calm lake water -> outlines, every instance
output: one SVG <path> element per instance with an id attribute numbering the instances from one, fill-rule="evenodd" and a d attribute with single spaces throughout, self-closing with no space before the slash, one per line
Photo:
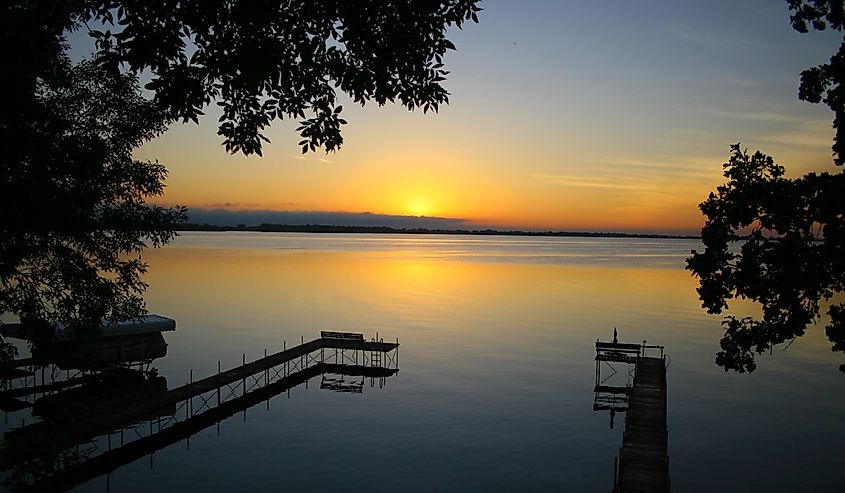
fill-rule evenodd
<path id="1" fill-rule="evenodd" d="M 593 412 L 595 339 L 610 340 L 615 326 L 622 341 L 664 345 L 669 356 L 668 387 L 670 475 L 673 491 L 841 491 L 845 436 L 845 376 L 837 370 L 843 356 L 831 353 L 821 326 L 812 328 L 787 350 L 761 356 L 753 374 L 727 374 L 713 363 L 721 334 L 720 317 L 705 314 L 695 292 L 697 282 L 684 269 L 684 259 L 699 242 L 683 240 L 447 236 L 220 233 L 185 233 L 168 247 L 150 252 L 147 300 L 149 311 L 177 319 L 177 331 L 166 333 L 168 356 L 153 362 L 172 388 L 216 372 L 219 360 L 224 370 L 293 344 L 319 337 L 320 330 L 361 332 L 399 343 L 399 373 L 357 394 L 320 390 L 320 378 L 295 388 L 199 432 L 189 440 L 176 443 L 77 487 L 76 491 L 366 491 L 610 491 L 625 415 L 619 414 L 610 430 L 608 412 Z M 7 430 L 27 418 L 24 411 L 7 415 Z M 736 304 L 734 314 L 754 314 L 754 306 Z"/>

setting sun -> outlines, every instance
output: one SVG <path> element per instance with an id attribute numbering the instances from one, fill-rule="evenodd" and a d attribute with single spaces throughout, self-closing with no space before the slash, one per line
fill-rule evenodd
<path id="1" fill-rule="evenodd" d="M 413 197 L 408 201 L 407 206 L 407 211 L 409 215 L 421 217 L 430 215 L 432 213 L 432 209 L 431 202 L 427 198 L 421 197 Z"/>

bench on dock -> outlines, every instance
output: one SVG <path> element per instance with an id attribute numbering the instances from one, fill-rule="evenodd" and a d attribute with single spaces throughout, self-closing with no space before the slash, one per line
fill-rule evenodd
<path id="1" fill-rule="evenodd" d="M 606 342 L 596 341 L 596 361 L 609 361 L 629 363 L 634 363 L 641 355 L 643 349 L 642 345 L 638 344 L 611 342 Z"/>
<path id="2" fill-rule="evenodd" d="M 360 333 L 337 332 L 329 331 L 321 331 L 321 338 L 326 339 L 336 339 L 358 341 L 364 341 L 364 336 Z"/>

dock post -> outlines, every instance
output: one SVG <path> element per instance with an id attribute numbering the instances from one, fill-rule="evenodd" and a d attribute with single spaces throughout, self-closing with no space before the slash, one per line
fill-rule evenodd
<path id="1" fill-rule="evenodd" d="M 220 395 L 221 389 L 220 384 L 221 364 L 220 360 L 218 360 L 218 375 L 217 384 L 218 382 L 217 391 L 217 404 L 219 407 L 220 403 Z"/>
<path id="2" fill-rule="evenodd" d="M 595 386 L 597 387 L 600 383 L 600 366 L 601 362 L 597 360 L 596 363 L 596 375 Z"/>
<path id="3" fill-rule="evenodd" d="M 193 416 L 192 406 L 193 398 L 194 397 L 189 397 L 189 402 L 190 416 Z M 192 376 L 193 372 L 191 368 L 190 370 L 189 377 L 189 383 L 193 385 L 193 380 Z"/>
<path id="4" fill-rule="evenodd" d="M 615 491 L 617 483 L 617 475 L 618 461 L 618 457 L 614 457 L 614 461 L 613 480 L 613 490 L 611 491 Z"/>

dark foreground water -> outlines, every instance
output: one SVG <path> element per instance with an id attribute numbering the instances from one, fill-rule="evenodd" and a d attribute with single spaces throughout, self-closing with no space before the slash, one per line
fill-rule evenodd
<path id="1" fill-rule="evenodd" d="M 593 343 L 611 338 L 614 325 L 623 341 L 665 345 L 669 355 L 668 384 L 670 474 L 673 491 L 841 491 L 845 436 L 845 376 L 836 369 L 842 357 L 831 353 L 821 327 L 814 327 L 787 350 L 761 357 L 755 374 L 727 374 L 712 363 L 721 333 L 720 320 L 701 311 L 695 290 L 696 283 L 683 268 L 684 259 L 699 242 L 684 240 L 220 233 L 188 233 L 167 248 L 149 253 L 149 311 L 177 319 L 177 332 L 166 333 L 168 356 L 154 362 L 170 388 L 216 373 L 218 359 L 224 370 L 289 345 L 320 336 L 319 330 L 354 331 L 400 341 L 399 373 L 356 394 L 320 390 L 320 377 L 196 434 L 77 487 L 78 491 L 481 491 L 610 491 L 625 415 L 618 415 L 611 431 L 608 413 L 592 411 L 595 370 Z M 5 430 L 33 420 L 25 410 L 7 414 Z M 735 314 L 754 314 L 754 307 L 737 304 Z"/>

